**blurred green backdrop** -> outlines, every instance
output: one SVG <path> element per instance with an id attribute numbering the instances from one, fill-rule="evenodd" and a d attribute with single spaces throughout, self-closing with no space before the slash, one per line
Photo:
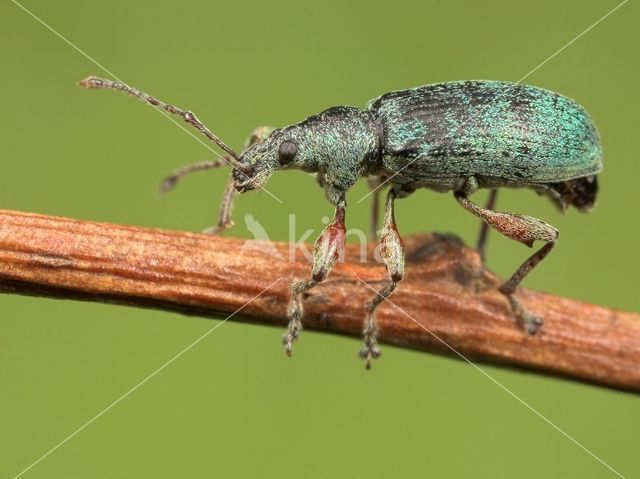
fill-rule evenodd
<path id="1" fill-rule="evenodd" d="M 367 374 L 356 356 L 359 341 L 306 332 L 292 361 L 282 355 L 279 329 L 227 323 L 23 475 L 42 478 L 106 477 L 520 477 L 605 478 L 615 474 L 465 363 L 387 347 L 383 359 Z M 615 7 L 618 1 L 373 1 L 157 2 L 24 0 L 23 5 L 124 81 L 194 111 L 221 137 L 237 148 L 254 125 L 287 125 L 335 104 L 360 105 L 385 91 L 441 81 L 479 78 L 517 80 Z M 205 148 L 150 108 L 117 93 L 83 91 L 75 83 L 86 75 L 106 73 L 9 0 L 0 5 L 2 172 L 0 176 L 0 207 L 103 221 L 197 231 L 213 223 L 226 175 L 222 171 L 193 176 L 166 199 L 157 196 L 158 181 L 175 167 L 211 156 Z M 0 476 L 13 477 L 212 326 L 209 320 L 107 305 L 0 296 Z M 630 1 L 527 78 L 525 82 L 563 93 L 584 104 L 599 126 L 606 154 L 599 206 L 592 215 L 558 214 L 547 201 L 528 191 L 506 191 L 499 200 L 499 207 L 544 218 L 563 232 L 553 256 L 527 280 L 525 286 L 624 309 L 640 310 L 637 273 L 637 146 L 639 6 Z M 486 366 L 489 373 L 627 478 L 640 475 L 638 453 L 640 400 L 633 395 Z M 288 214 L 296 213 L 298 231 L 321 227 L 320 218 L 333 212 L 310 176 L 295 171 L 276 175 L 267 187 L 283 200 L 283 205 L 258 192 L 237 201 L 233 235 L 250 237 L 241 218 L 250 211 L 275 240 L 287 240 Z M 423 191 L 397 204 L 398 223 L 402 234 L 427 230 L 456 232 L 471 243 L 479 224 L 449 196 Z M 492 233 L 488 263 L 503 276 L 511 272 L 530 251 Z M 350 195 L 349 227 L 367 228 L 368 204 L 355 202 L 367 189 L 362 183 Z"/>

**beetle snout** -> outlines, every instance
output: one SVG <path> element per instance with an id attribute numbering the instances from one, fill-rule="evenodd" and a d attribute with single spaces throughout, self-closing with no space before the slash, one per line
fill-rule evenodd
<path id="1" fill-rule="evenodd" d="M 243 170 L 235 169 L 234 170 L 232 175 L 235 189 L 241 193 L 255 189 L 257 187 L 254 183 L 255 168 L 251 166 L 246 166 Z"/>

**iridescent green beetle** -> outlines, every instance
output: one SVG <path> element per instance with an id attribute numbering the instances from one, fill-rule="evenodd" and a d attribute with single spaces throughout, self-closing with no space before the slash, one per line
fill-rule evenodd
<path id="1" fill-rule="evenodd" d="M 559 230 L 531 216 L 493 211 L 497 187 L 530 188 L 549 197 L 562 211 L 571 206 L 586 212 L 594 205 L 597 192 L 596 175 L 602 170 L 601 149 L 597 132 L 588 114 L 574 101 L 544 89 L 512 83 L 493 81 L 467 81 L 443 83 L 388 93 L 369 102 L 364 109 L 346 106 L 332 107 L 299 123 L 278 129 L 264 128 L 256 130 L 239 156 L 212 133 L 190 112 L 181 110 L 121 83 L 90 77 L 81 83 L 88 88 L 112 88 L 132 94 L 147 102 L 179 115 L 226 151 L 226 161 L 233 165 L 232 179 L 225 193 L 219 229 L 230 225 L 229 211 L 234 191 L 243 192 L 262 187 L 273 172 L 285 168 L 315 172 L 330 202 L 336 207 L 335 217 L 316 240 L 311 278 L 292 283 L 288 333 L 284 337 L 285 350 L 289 355 L 302 327 L 302 295 L 326 278 L 344 246 L 345 232 L 346 193 L 360 177 L 373 178 L 379 186 L 388 185 L 384 222 L 380 236 L 381 252 L 390 280 L 368 304 L 360 355 L 370 368 L 371 359 L 379 356 L 375 311 L 378 305 L 394 291 L 404 274 L 404 251 L 394 218 L 394 202 L 396 198 L 406 197 L 419 188 L 453 192 L 455 198 L 465 209 L 484 220 L 477 246 L 483 256 L 488 225 L 510 238 L 531 246 L 536 239 L 545 242 L 499 289 L 507 297 L 514 312 L 530 334 L 536 333 L 543 321 L 523 308 L 515 295 L 519 283 L 556 245 Z M 187 167 L 168 179 L 164 188 L 170 187 L 187 172 L 218 166 L 220 161 Z M 480 188 L 491 188 L 488 205 L 483 209 L 468 198 Z"/>

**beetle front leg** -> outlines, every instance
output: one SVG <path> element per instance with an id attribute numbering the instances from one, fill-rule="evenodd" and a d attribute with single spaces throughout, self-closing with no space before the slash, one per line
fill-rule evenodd
<path id="1" fill-rule="evenodd" d="M 162 181 L 159 190 L 161 194 L 165 194 L 173 190 L 179 181 L 184 177 L 193 173 L 207 171 L 211 169 L 215 169 L 220 167 L 227 166 L 227 162 L 224 157 L 213 160 L 204 160 L 186 165 L 174 171 Z"/>
<path id="2" fill-rule="evenodd" d="M 180 180 L 184 177 L 193 173 L 206 171 L 228 165 L 233 160 L 229 155 L 225 155 L 215 160 L 206 160 L 186 165 L 176 170 L 162 181 L 160 188 L 160 192 L 164 194 L 172 191 Z M 230 175 L 226 186 L 223 195 L 219 210 L 218 223 L 214 226 L 204 230 L 204 234 L 216 235 L 220 234 L 225 230 L 234 224 L 231 217 L 231 212 L 234 199 L 237 193 L 234 186 L 232 174 Z M 262 141 L 270 135 L 274 128 L 266 126 L 261 126 L 254 129 L 244 142 L 243 147 L 243 152 L 253 145 Z"/>
<path id="3" fill-rule="evenodd" d="M 344 250 L 346 232 L 345 219 L 346 202 L 343 193 L 337 204 L 333 220 L 323 231 L 315 242 L 313 256 L 313 266 L 310 280 L 294 281 L 291 286 L 291 300 L 288 312 L 289 323 L 287 333 L 282 337 L 286 355 L 291 356 L 292 352 L 293 342 L 298 339 L 302 326 L 301 319 L 303 315 L 302 296 L 319 283 L 325 279 Z"/>
<path id="4" fill-rule="evenodd" d="M 225 230 L 231 227 L 234 223 L 231 217 L 231 212 L 234 199 L 237 194 L 234 184 L 232 175 L 230 175 L 224 190 L 222 200 L 219 209 L 219 213 L 217 225 L 204 230 L 204 234 L 219 235 Z"/>
<path id="5" fill-rule="evenodd" d="M 367 369 L 371 368 L 371 360 L 379 357 L 381 353 L 377 345 L 378 330 L 375 311 L 382 302 L 393 293 L 404 274 L 404 247 L 396 226 L 394 212 L 394 202 L 397 194 L 392 187 L 387 195 L 383 228 L 380 238 L 380 253 L 386 267 L 389 277 L 389 281 L 367 304 L 367 317 L 365 321 L 363 333 L 364 345 L 359 352 L 360 357 L 364 360 Z"/>
<path id="6" fill-rule="evenodd" d="M 186 165 L 176 170 L 162 181 L 159 191 L 163 194 L 167 193 L 174 189 L 177 183 L 184 177 L 196 172 L 202 172 L 228 165 L 233 159 L 228 154 L 214 160 L 205 160 Z M 246 139 L 243 145 L 243 152 L 247 149 L 255 144 L 260 142 L 267 138 L 273 130 L 273 127 L 261 126 L 254 129 L 250 135 Z"/>
<path id="7" fill-rule="evenodd" d="M 455 197 L 464 208 L 485 221 L 493 228 L 504 235 L 531 247 L 536 240 L 543 240 L 546 244 L 524 262 L 516 271 L 499 289 L 508 299 L 514 312 L 523 323 L 527 331 L 531 334 L 535 334 L 542 325 L 542 319 L 532 314 L 526 310 L 515 296 L 515 292 L 518 286 L 527 274 L 537 266 L 548 254 L 555 247 L 559 234 L 558 230 L 552 226 L 538 219 L 529 216 L 509 213 L 501 213 L 480 207 L 469 200 L 463 192 L 456 192 Z"/>
<path id="8" fill-rule="evenodd" d="M 213 160 L 206 160 L 186 165 L 176 170 L 162 181 L 160 188 L 160 192 L 164 194 L 172 191 L 180 180 L 184 177 L 193 173 L 206 171 L 228 165 L 228 157 L 226 157 Z M 231 210 L 236 192 L 234 186 L 231 174 L 224 191 L 220 207 L 217 225 L 204 230 L 205 234 L 217 235 L 233 225 L 231 218 Z"/>

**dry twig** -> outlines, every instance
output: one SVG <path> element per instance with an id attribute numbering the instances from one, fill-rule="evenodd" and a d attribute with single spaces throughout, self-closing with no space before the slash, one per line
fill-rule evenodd
<path id="1" fill-rule="evenodd" d="M 90 222 L 9 211 L 0 211 L 0 292 L 108 302 L 214 317 L 234 311 L 277 279 L 283 279 L 243 309 L 235 319 L 284 326 L 290 279 L 307 277 L 310 266 L 299 253 L 296 262 L 288 262 L 288 244 L 275 244 L 283 259 L 256 249 L 241 248 L 245 240 Z M 396 306 L 386 302 L 378 311 L 381 341 L 404 347 L 456 356 L 443 342 L 469 359 L 537 371 L 625 390 L 640 392 L 640 316 L 524 289 L 519 293 L 527 307 L 546 318 L 542 332 L 531 337 L 515 325 L 506 299 L 495 288 L 500 279 L 483 268 L 476 252 L 462 245 L 456 238 L 439 235 L 422 235 L 407 238 L 407 275 L 391 299 Z M 346 262 L 338 264 L 326 282 L 314 289 L 305 301 L 305 328 L 359 337 L 365 315 L 364 303 L 373 293 L 358 278 L 378 288 L 385 277 L 384 267 L 377 263 L 359 263 L 356 247 L 347 248 Z"/>

